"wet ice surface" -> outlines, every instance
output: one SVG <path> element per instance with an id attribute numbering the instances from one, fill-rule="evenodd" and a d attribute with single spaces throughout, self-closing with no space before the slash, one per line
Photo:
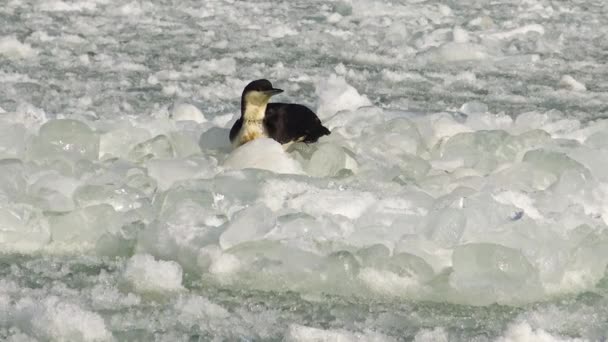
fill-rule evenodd
<path id="1" fill-rule="evenodd" d="M 0 6 L 0 234 L 0 339 L 15 341 L 49 340 L 128 341 L 224 340 L 349 341 L 527 341 L 602 340 L 606 338 L 608 239 L 607 120 L 607 5 L 602 1 L 561 2 L 547 1 L 425 1 L 240 2 L 236 1 L 9 1 Z M 285 151 L 272 140 L 257 140 L 232 152 L 226 134 L 238 115 L 240 94 L 245 83 L 263 76 L 287 91 L 276 100 L 304 103 L 315 109 L 333 133 L 315 145 L 294 145 Z"/>

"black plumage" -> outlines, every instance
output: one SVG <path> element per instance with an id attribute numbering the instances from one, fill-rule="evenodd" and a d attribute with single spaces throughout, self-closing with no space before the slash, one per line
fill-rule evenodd
<path id="1" fill-rule="evenodd" d="M 327 128 L 323 126 L 320 120 L 314 112 L 305 106 L 299 104 L 277 103 L 267 103 L 271 96 L 282 92 L 282 90 L 273 88 L 271 83 L 266 80 L 258 80 L 252 82 L 246 86 L 243 92 L 241 102 L 241 117 L 236 121 L 229 134 L 231 142 L 235 143 L 235 139 L 239 138 L 243 141 L 237 141 L 236 144 L 239 145 L 255 138 L 243 137 L 243 134 L 239 134 L 243 128 L 244 123 L 251 123 L 256 121 L 246 115 L 252 115 L 248 110 L 248 106 L 252 107 L 255 105 L 262 109 L 265 104 L 265 111 L 263 115 L 262 124 L 266 135 L 282 144 L 284 144 L 295 141 L 301 141 L 307 143 L 312 143 L 317 141 L 320 137 L 331 133 Z M 262 115 L 255 117 L 259 119 Z M 258 102 L 263 102 L 261 106 Z"/>

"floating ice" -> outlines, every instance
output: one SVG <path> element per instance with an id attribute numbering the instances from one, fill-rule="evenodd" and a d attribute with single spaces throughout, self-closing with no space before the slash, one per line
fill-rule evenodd
<path id="1" fill-rule="evenodd" d="M 220 237 L 220 245 L 224 250 L 243 242 L 258 240 L 262 239 L 276 224 L 276 219 L 274 214 L 270 209 L 263 205 L 254 205 L 254 206 L 247 208 L 240 212 L 232 219 L 225 232 Z"/>
<path id="2" fill-rule="evenodd" d="M 307 174 L 317 177 L 323 177 L 334 176 L 342 170 L 349 170 L 353 173 L 357 171 L 357 163 L 345 148 L 331 144 L 319 144 L 317 149 L 311 156 L 309 161 L 306 165 L 306 170 Z"/>
<path id="3" fill-rule="evenodd" d="M 217 160 L 210 158 L 204 158 L 190 157 L 192 158 L 178 159 L 156 159 L 152 160 L 147 163 L 149 175 L 156 180 L 160 190 L 165 190 L 171 187 L 175 182 L 197 178 L 208 178 L 216 174 Z"/>
<path id="4" fill-rule="evenodd" d="M 51 238 L 51 232 L 47 218 L 43 216 L 42 212 L 38 209 L 26 204 L 15 204 L 9 205 L 3 204 L 0 210 L 0 249 L 4 252 L 30 253 L 40 249 L 50 242 Z"/>
<path id="5" fill-rule="evenodd" d="M 131 160 L 139 162 L 143 162 L 152 159 L 166 159 L 175 157 L 175 150 L 169 138 L 165 135 L 159 135 L 136 145 L 129 151 L 128 158 Z"/>
<path id="6" fill-rule="evenodd" d="M 301 166 L 287 154 L 279 143 L 272 139 L 268 138 L 258 138 L 247 143 L 234 150 L 225 161 L 223 166 L 228 169 L 242 169 L 251 168 L 268 170 L 278 173 L 303 174 Z"/>
<path id="7" fill-rule="evenodd" d="M 151 255 L 145 254 L 137 254 L 130 258 L 124 271 L 123 276 L 133 287 L 136 291 L 144 293 L 155 292 L 178 291 L 183 290 L 182 281 L 182 268 L 176 262 L 170 261 L 155 260 Z"/>
<path id="8" fill-rule="evenodd" d="M 0 55 L 13 59 L 26 58 L 31 57 L 36 55 L 36 52 L 29 44 L 21 42 L 14 37 L 6 37 L 0 38 Z"/>
<path id="9" fill-rule="evenodd" d="M 193 121 L 197 123 L 201 123 L 206 122 L 206 119 L 200 110 L 192 104 L 188 104 L 184 103 L 185 104 L 179 104 L 174 107 L 171 114 L 172 119 L 178 121 Z"/>
<path id="10" fill-rule="evenodd" d="M 418 55 L 417 59 L 423 62 L 440 63 L 447 63 L 484 60 L 490 57 L 484 46 L 472 43 L 448 42 L 436 48 L 432 48 Z"/>
<path id="11" fill-rule="evenodd" d="M 574 91 L 585 91 L 587 90 L 586 86 L 582 83 L 574 79 L 572 76 L 568 75 L 564 75 L 561 79 L 559 83 L 560 86 L 567 88 Z"/>
<path id="12" fill-rule="evenodd" d="M 78 180 L 73 178 L 64 176 L 57 172 L 43 172 L 29 177 L 31 183 L 28 188 L 28 194 L 36 199 L 38 205 L 46 210 L 61 212 L 73 211 L 75 203 L 72 197 L 76 188 L 81 184 Z"/>
<path id="13" fill-rule="evenodd" d="M 332 74 L 330 77 L 319 82 L 316 87 L 316 92 L 319 97 L 319 103 L 317 111 L 320 118 L 324 119 L 342 110 L 354 110 L 360 107 L 372 105 L 367 97 L 359 94 L 357 90 L 346 82 L 346 80 L 342 77 Z"/>
<path id="14" fill-rule="evenodd" d="M 450 276 L 450 283 L 460 295 L 463 301 L 480 305 L 490 304 L 494 302 L 501 303 L 521 303 L 539 298 L 542 294 L 542 288 L 538 276 L 538 272 L 522 254 L 517 250 L 494 244 L 465 244 L 454 249 L 453 260 L 454 271 Z"/>
<path id="15" fill-rule="evenodd" d="M 60 158 L 65 158 L 69 160 L 76 161 L 81 159 L 96 160 L 99 154 L 99 136 L 94 132 L 85 124 L 76 120 L 66 119 L 60 119 L 56 120 L 50 120 L 40 127 L 39 135 L 34 137 L 30 143 L 28 156 L 30 159 L 43 160 L 50 160 Z"/>
<path id="16" fill-rule="evenodd" d="M 0 122 L 0 158 L 13 158 L 24 159 L 26 132 L 24 125 L 20 124 L 11 124 Z"/>
<path id="17" fill-rule="evenodd" d="M 91 249 L 102 235 L 118 232 L 121 226 L 120 214 L 115 211 L 112 206 L 105 204 L 101 204 L 74 210 L 66 214 L 61 214 L 49 217 L 52 239 L 57 248 L 72 250 L 84 250 Z"/>
<path id="18" fill-rule="evenodd" d="M 199 145 L 202 150 L 225 149 L 231 148 L 231 144 L 229 138 L 229 130 L 223 128 L 217 127 L 213 127 L 201 134 L 199 141 Z"/>
<path id="19" fill-rule="evenodd" d="M 146 130 L 141 128 L 125 127 L 113 130 L 103 134 L 100 137 L 100 149 L 99 153 L 101 157 L 118 157 L 126 159 L 129 155 L 130 149 L 138 143 L 145 141 L 151 138 L 150 133 Z"/>

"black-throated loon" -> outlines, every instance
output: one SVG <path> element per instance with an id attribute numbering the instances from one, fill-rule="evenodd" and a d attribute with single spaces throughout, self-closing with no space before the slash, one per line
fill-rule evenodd
<path id="1" fill-rule="evenodd" d="M 272 87 L 271 82 L 265 79 L 250 82 L 243 90 L 241 101 L 241 116 L 234 124 L 229 133 L 230 140 L 235 148 L 251 140 L 262 137 L 269 137 L 283 144 L 299 141 L 307 143 L 316 142 L 321 136 L 330 134 L 329 130 L 323 126 L 320 120 L 314 112 L 305 106 L 297 104 L 277 103 L 268 103 L 271 97 L 284 91 Z"/>

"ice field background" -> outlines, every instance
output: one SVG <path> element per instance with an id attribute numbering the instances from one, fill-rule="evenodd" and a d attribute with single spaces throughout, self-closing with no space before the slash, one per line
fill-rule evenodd
<path id="1" fill-rule="evenodd" d="M 608 130 L 608 3 L 600 0 L 326 1 L 235 1 L 1 0 L 0 15 L 0 340 L 20 341 L 605 341 L 608 336 Z M 287 151 L 269 139 L 256 140 L 232 152 L 226 135 L 239 114 L 241 89 L 251 80 L 266 77 L 285 92 L 272 100 L 302 103 L 314 109 L 332 134 L 311 145 L 292 145 Z"/>

